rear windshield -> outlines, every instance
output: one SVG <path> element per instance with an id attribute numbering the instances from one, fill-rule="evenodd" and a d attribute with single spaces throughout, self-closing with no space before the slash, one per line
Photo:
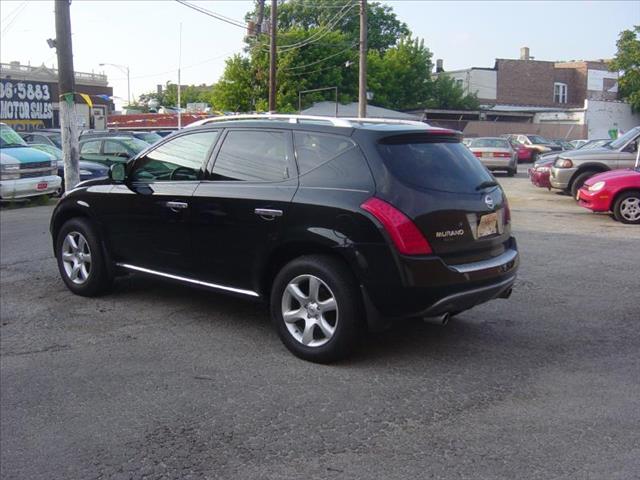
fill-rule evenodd
<path id="1" fill-rule="evenodd" d="M 469 148 L 495 148 L 510 149 L 510 145 L 508 141 L 503 139 L 493 139 L 488 138 L 484 139 L 477 139 L 472 141 Z"/>
<path id="2" fill-rule="evenodd" d="M 395 142 L 391 144 L 379 144 L 378 148 L 387 167 L 398 180 L 415 188 L 421 189 L 470 193 L 475 192 L 477 187 L 484 182 L 492 181 L 493 177 L 475 156 L 460 142 L 414 143 L 399 143 Z"/>

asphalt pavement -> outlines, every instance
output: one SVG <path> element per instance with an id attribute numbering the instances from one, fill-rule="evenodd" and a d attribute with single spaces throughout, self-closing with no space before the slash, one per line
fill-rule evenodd
<path id="1" fill-rule="evenodd" d="M 443 328 L 416 321 L 399 323 L 390 331 L 368 336 L 352 359 L 332 366 L 313 365 L 293 357 L 281 344 L 262 305 L 136 276 L 118 280 L 114 292 L 93 300 L 68 293 L 59 277 L 47 229 L 51 206 L 0 211 L 0 478 L 5 479 L 203 479 L 631 479 L 640 477 L 640 227 L 619 224 L 606 215 L 595 215 L 577 206 L 571 198 L 536 188 L 521 174 L 516 178 L 499 177 L 511 200 L 514 231 L 521 250 L 521 272 L 511 299 L 493 301 L 461 314 Z"/>

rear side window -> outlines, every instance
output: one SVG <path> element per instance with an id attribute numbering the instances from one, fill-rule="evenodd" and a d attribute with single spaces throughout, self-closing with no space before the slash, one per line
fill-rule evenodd
<path id="1" fill-rule="evenodd" d="M 402 143 L 396 140 L 389 144 L 380 143 L 378 148 L 388 169 L 400 181 L 415 188 L 421 189 L 468 193 L 475 192 L 477 187 L 483 182 L 493 180 L 492 176 L 480 162 L 462 143 L 439 140 L 435 142 L 420 142 Z"/>
<path id="2" fill-rule="evenodd" d="M 307 132 L 295 132 L 294 137 L 296 156 L 298 162 L 299 172 L 301 176 L 318 167 L 342 155 L 351 150 L 356 148 L 355 143 L 346 137 L 331 135 L 326 135 Z"/>
<path id="3" fill-rule="evenodd" d="M 228 132 L 223 142 L 212 170 L 211 179 L 226 181 L 246 181 L 273 182 L 282 181 L 289 178 L 286 140 L 284 132 L 278 131 L 259 131 L 233 130 Z"/>
<path id="4" fill-rule="evenodd" d="M 100 147 L 101 141 L 91 141 L 83 144 L 82 145 L 80 149 L 80 153 L 83 154 L 99 154 L 100 152 Z"/>

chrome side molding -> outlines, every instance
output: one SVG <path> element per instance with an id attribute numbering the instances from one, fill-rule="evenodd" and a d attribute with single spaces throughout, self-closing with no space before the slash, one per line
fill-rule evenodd
<path id="1" fill-rule="evenodd" d="M 117 263 L 116 266 L 135 271 L 158 276 L 187 283 L 193 284 L 219 290 L 221 290 L 254 297 L 259 297 L 259 294 L 253 291 L 241 289 L 202 281 L 190 278 L 162 272 L 125 263 Z"/>

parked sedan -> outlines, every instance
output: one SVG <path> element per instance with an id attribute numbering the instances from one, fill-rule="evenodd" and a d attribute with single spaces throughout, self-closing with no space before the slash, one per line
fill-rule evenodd
<path id="1" fill-rule="evenodd" d="M 514 176 L 517 172 L 517 167 L 518 161 L 517 154 L 512 148 L 510 143 L 507 139 L 498 137 L 481 137 L 473 139 L 467 147 L 473 152 L 475 156 L 479 158 L 482 164 L 490 170 L 498 170 L 507 171 L 509 176 Z"/>
<path id="2" fill-rule="evenodd" d="M 553 157 L 542 160 L 542 159 L 535 163 L 532 167 L 528 169 L 528 175 L 531 182 L 534 186 L 551 190 L 550 175 L 551 168 L 556 160 L 556 156 Z"/>
<path id="3" fill-rule="evenodd" d="M 561 146 L 539 135 L 531 134 L 510 134 L 505 137 L 512 139 L 516 142 L 522 145 L 527 149 L 530 150 L 530 161 L 535 162 L 538 158 L 542 154 L 554 151 L 559 151 L 563 150 Z"/>
<path id="4" fill-rule="evenodd" d="M 136 155 L 150 146 L 148 143 L 133 137 L 98 137 L 80 140 L 80 159 L 87 160 L 100 163 L 109 166 L 115 163 L 125 163 Z"/>
<path id="5" fill-rule="evenodd" d="M 90 161 L 80 160 L 79 163 L 79 171 L 80 181 L 84 181 L 94 179 L 108 177 L 109 168 L 102 164 Z M 33 144 L 31 147 L 48 153 L 56 159 L 57 163 L 57 175 L 61 177 L 61 184 L 59 192 L 60 194 L 65 191 L 64 174 L 64 169 L 63 152 L 58 148 L 51 145 Z"/>
<path id="6" fill-rule="evenodd" d="M 84 131 L 80 136 L 81 140 L 92 138 L 123 137 L 133 137 L 143 141 L 151 145 L 162 139 L 163 136 L 154 131 L 121 130 L 104 130 L 100 131 L 96 130 Z"/>
<path id="7" fill-rule="evenodd" d="M 36 130 L 29 132 L 22 132 L 18 134 L 24 139 L 27 144 L 39 144 L 50 145 L 58 148 L 62 148 L 61 134 L 59 130 L 50 129 L 52 130 Z"/>
<path id="8" fill-rule="evenodd" d="M 634 167 L 640 139 L 640 126 L 636 126 L 621 137 L 613 141 L 605 147 L 575 150 L 561 153 L 551 169 L 551 187 L 571 193 L 574 198 L 587 179 L 599 173 L 616 169 L 630 168 Z"/>
<path id="9" fill-rule="evenodd" d="M 616 220 L 629 224 L 640 224 L 640 168 L 618 170 L 602 173 L 589 178 L 578 192 L 578 199 L 580 205 L 595 212 L 607 212 L 612 211 Z"/>

